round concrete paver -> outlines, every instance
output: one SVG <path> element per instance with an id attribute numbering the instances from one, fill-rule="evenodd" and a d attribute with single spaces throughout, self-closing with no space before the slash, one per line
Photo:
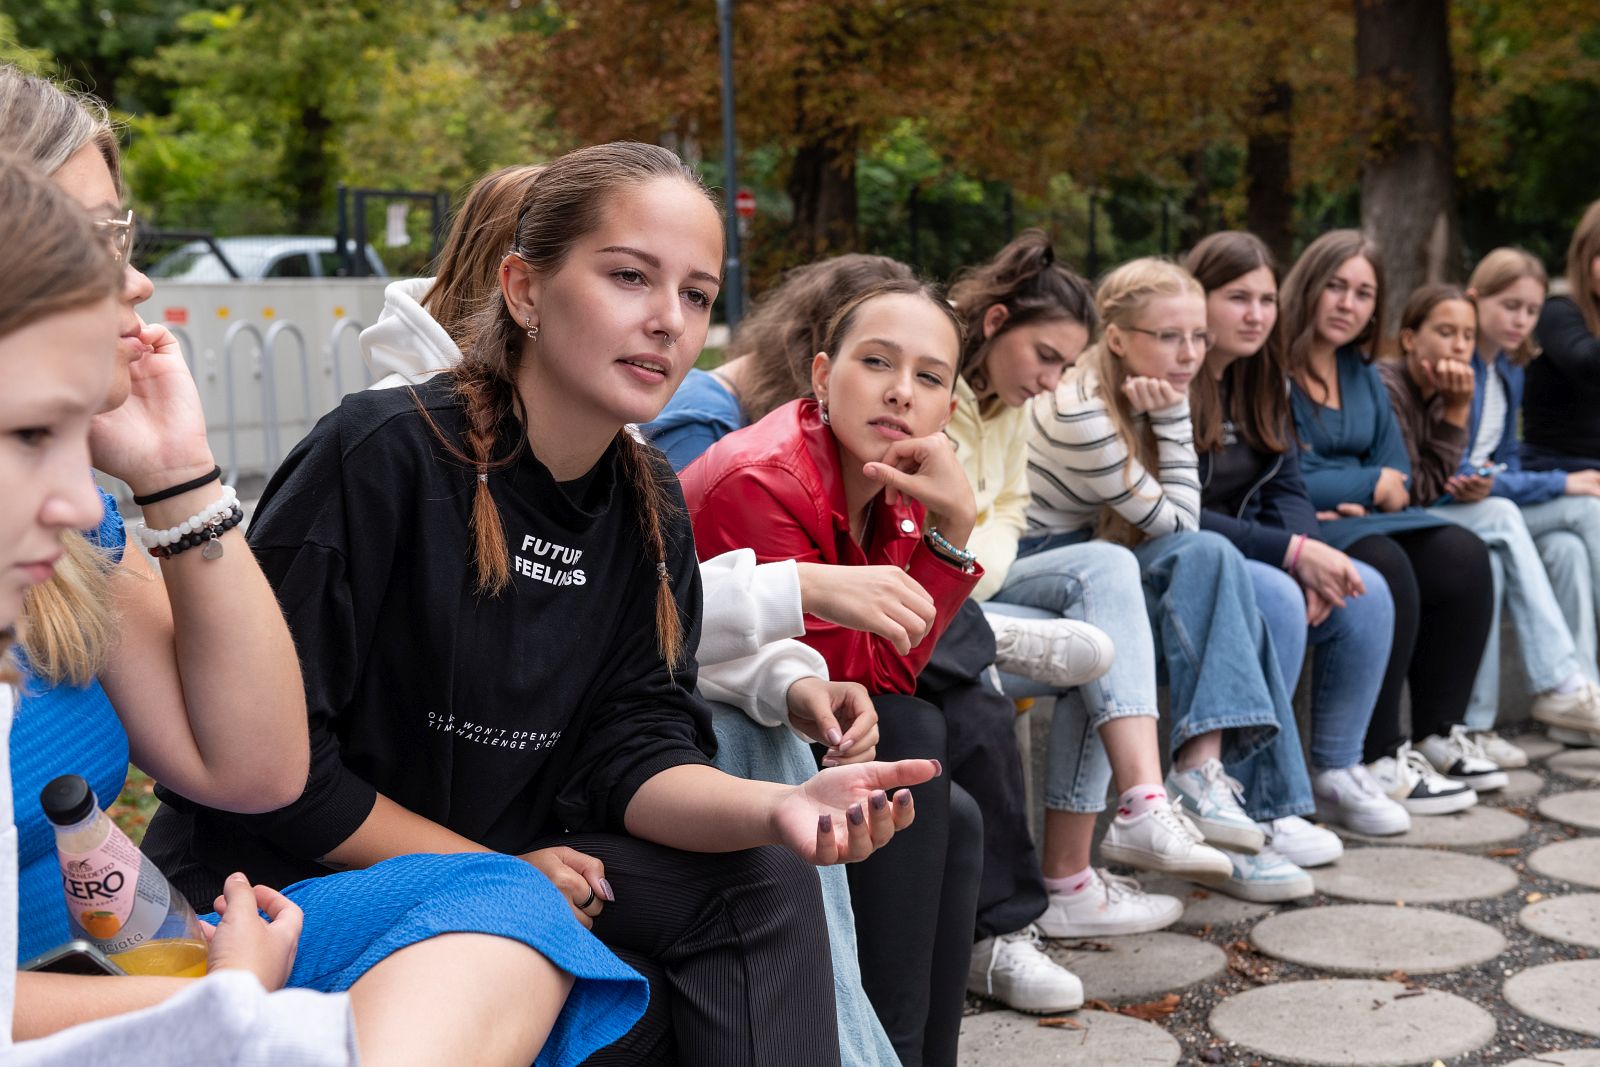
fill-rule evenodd
<path id="1" fill-rule="evenodd" d="M 1531 761 L 1537 761 L 1568 750 L 1565 745 L 1550 739 L 1542 734 L 1530 733 L 1510 739 L 1511 743 L 1522 749 Z"/>
<path id="2" fill-rule="evenodd" d="M 1488 848 L 1516 840 L 1528 830 L 1527 821 L 1509 812 L 1479 804 L 1458 814 L 1413 818 L 1411 829 L 1402 834 L 1383 837 L 1372 837 L 1341 828 L 1339 832 L 1348 839 L 1370 844 L 1389 846 L 1440 846 L 1465 849 Z"/>
<path id="3" fill-rule="evenodd" d="M 1528 864 L 1533 870 L 1550 878 L 1592 888 L 1600 888 L 1600 838 L 1585 837 L 1555 843 L 1539 848 L 1529 855 Z"/>
<path id="4" fill-rule="evenodd" d="M 1508 784 L 1500 790 L 1484 795 L 1482 799 L 1487 802 L 1519 800 L 1537 794 L 1543 789 L 1544 779 L 1539 773 L 1525 769 L 1515 769 L 1506 772 L 1508 779 Z"/>
<path id="5" fill-rule="evenodd" d="M 1551 940 L 1588 947 L 1600 947 L 1600 894 L 1588 893 L 1546 898 L 1526 907 L 1518 914 L 1521 925 L 1534 933 Z"/>
<path id="6" fill-rule="evenodd" d="M 1225 999 L 1213 1010 L 1210 1020 L 1212 1032 L 1257 1054 L 1288 1063 L 1327 1067 L 1404 1065 L 1456 1057 L 1484 1045 L 1495 1036 L 1495 1021 L 1486 1011 L 1460 997 L 1431 990 L 1416 994 L 1400 983 L 1375 980 L 1325 979 L 1262 986 Z"/>
<path id="7" fill-rule="evenodd" d="M 958 1063 L 963 1067 L 979 1067 L 1001 1063 L 1024 1065 L 1076 1065 L 1098 1067 L 1105 1064 L 1148 1064 L 1154 1067 L 1172 1067 L 1180 1061 L 1181 1045 L 1157 1025 L 1112 1013 L 1082 1010 L 1068 1016 L 1077 1027 L 1041 1027 L 1037 1018 L 1006 1011 L 996 1011 L 968 1017 L 962 1023 Z"/>
<path id="8" fill-rule="evenodd" d="M 1413 974 L 1438 973 L 1475 965 L 1497 956 L 1506 947 L 1506 939 L 1493 928 L 1471 919 L 1430 909 L 1374 905 L 1339 905 L 1295 910 L 1264 919 L 1253 928 L 1250 939 L 1264 953 L 1286 961 L 1333 972 L 1387 974 L 1397 969 Z"/>
<path id="9" fill-rule="evenodd" d="M 1507 1002 L 1518 1011 L 1548 1024 L 1587 1035 L 1600 1036 L 1600 960 L 1580 960 L 1546 964 L 1525 970 L 1506 980 L 1503 990 Z"/>
<path id="10" fill-rule="evenodd" d="M 1101 999 L 1113 1004 L 1147 1000 L 1189 987 L 1224 971 L 1227 958 L 1220 948 L 1190 936 L 1165 932 L 1157 932 L 1100 939 L 1066 940 L 1047 943 L 1050 957 L 1081 978 L 1086 999 Z"/>
<path id="11" fill-rule="evenodd" d="M 1184 906 L 1184 913 L 1174 925 L 1176 929 L 1198 930 L 1208 926 L 1223 926 L 1256 919 L 1275 910 L 1273 905 L 1243 901 L 1218 891 L 1166 876 L 1145 876 L 1140 879 L 1142 888 L 1147 892 L 1169 895 L 1178 898 Z"/>
<path id="12" fill-rule="evenodd" d="M 1548 768 L 1571 777 L 1593 781 L 1600 781 L 1600 749 L 1580 749 L 1568 751 L 1550 758 L 1545 762 Z"/>
<path id="13" fill-rule="evenodd" d="M 1488 859 L 1448 852 L 1405 848 L 1351 848 L 1336 864 L 1311 871 L 1317 890 L 1337 897 L 1374 903 L 1424 903 L 1491 898 L 1505 893 L 1517 886 L 1517 876 L 1509 867 Z"/>
<path id="14" fill-rule="evenodd" d="M 1547 818 L 1582 829 L 1600 831 L 1600 790 L 1585 790 L 1558 794 L 1542 799 L 1538 805 L 1538 811 Z"/>
<path id="15" fill-rule="evenodd" d="M 1570 1050 L 1557 1052 L 1539 1052 L 1536 1058 L 1517 1059 L 1505 1067 L 1547 1067 L 1552 1064 L 1561 1067 L 1600 1067 L 1600 1050 Z"/>

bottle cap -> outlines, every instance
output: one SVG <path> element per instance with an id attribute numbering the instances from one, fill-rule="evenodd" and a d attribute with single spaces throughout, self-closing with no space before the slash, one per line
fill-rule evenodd
<path id="1" fill-rule="evenodd" d="M 69 774 L 57 777 L 45 785 L 40 794 L 40 803 L 49 821 L 57 826 L 69 826 L 83 821 L 98 810 L 98 801 L 92 789 L 82 776 Z"/>

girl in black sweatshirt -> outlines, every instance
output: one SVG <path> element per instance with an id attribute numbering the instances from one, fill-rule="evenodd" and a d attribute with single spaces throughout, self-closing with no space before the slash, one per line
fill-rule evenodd
<path id="1" fill-rule="evenodd" d="M 295 804 L 265 816 L 236 817 L 186 804 L 157 838 L 186 865 L 179 882 L 197 896 L 234 868 L 272 885 L 406 853 L 492 850 L 521 856 L 547 874 L 600 939 L 652 981 L 651 1008 L 633 1031 L 591 1063 L 805 1064 L 838 1062 L 831 979 L 816 880 L 802 866 L 860 859 L 912 821 L 910 794 L 888 792 L 938 773 L 931 760 L 830 768 L 800 787 L 745 781 L 714 770 L 709 712 L 693 692 L 701 599 L 693 544 L 678 485 L 663 460 L 623 428 L 655 417 L 700 352 L 719 282 L 723 240 L 716 208 L 678 157 L 651 145 L 613 144 L 580 150 L 551 163 L 529 187 L 499 282 L 462 364 L 415 389 L 356 393 L 325 418 L 272 478 L 251 531 L 251 541 L 288 617 L 304 667 L 313 749 L 310 783 Z"/>

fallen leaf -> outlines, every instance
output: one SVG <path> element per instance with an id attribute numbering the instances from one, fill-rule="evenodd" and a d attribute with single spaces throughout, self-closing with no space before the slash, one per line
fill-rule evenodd
<path id="1" fill-rule="evenodd" d="M 1107 1002 L 1100 999 L 1086 1000 L 1082 1007 L 1084 1009 L 1112 1013 L 1117 1011 Z"/>
<path id="2" fill-rule="evenodd" d="M 1513 847 L 1490 849 L 1485 855 L 1492 857 L 1506 857 L 1517 856 L 1521 854 L 1521 849 Z"/>
<path id="3" fill-rule="evenodd" d="M 1213 923 L 1206 923 L 1198 932 L 1199 937 L 1204 938 L 1209 937 L 1213 930 Z"/>
<path id="4" fill-rule="evenodd" d="M 1410 984 L 1410 976 L 1402 969 L 1398 969 L 1385 976 L 1383 980 L 1405 984 Z"/>
<path id="5" fill-rule="evenodd" d="M 1196 888 L 1191 891 L 1188 895 L 1190 899 L 1197 900 L 1204 900 L 1210 897 L 1210 892 L 1204 889 Z"/>
<path id="6" fill-rule="evenodd" d="M 1543 899 L 1545 895 L 1541 892 L 1533 892 L 1525 895 L 1525 901 L 1531 904 Z"/>
<path id="7" fill-rule="evenodd" d="M 1076 1030 L 1085 1029 L 1084 1024 L 1074 1019 L 1066 1017 L 1046 1017 L 1038 1020 L 1038 1026 Z"/>
<path id="8" fill-rule="evenodd" d="M 1181 1001 L 1181 994 L 1169 993 L 1159 1000 L 1123 1006 L 1117 1009 L 1118 1013 L 1144 1021 L 1151 1022 L 1166 1018 L 1176 1011 Z"/>

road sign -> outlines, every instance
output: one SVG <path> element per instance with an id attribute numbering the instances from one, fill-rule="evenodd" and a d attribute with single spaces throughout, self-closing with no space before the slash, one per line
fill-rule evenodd
<path id="1" fill-rule="evenodd" d="M 757 202 L 754 193 L 747 189 L 740 189 L 737 193 L 735 199 L 735 209 L 738 216 L 743 219 L 752 219 L 756 213 Z"/>

